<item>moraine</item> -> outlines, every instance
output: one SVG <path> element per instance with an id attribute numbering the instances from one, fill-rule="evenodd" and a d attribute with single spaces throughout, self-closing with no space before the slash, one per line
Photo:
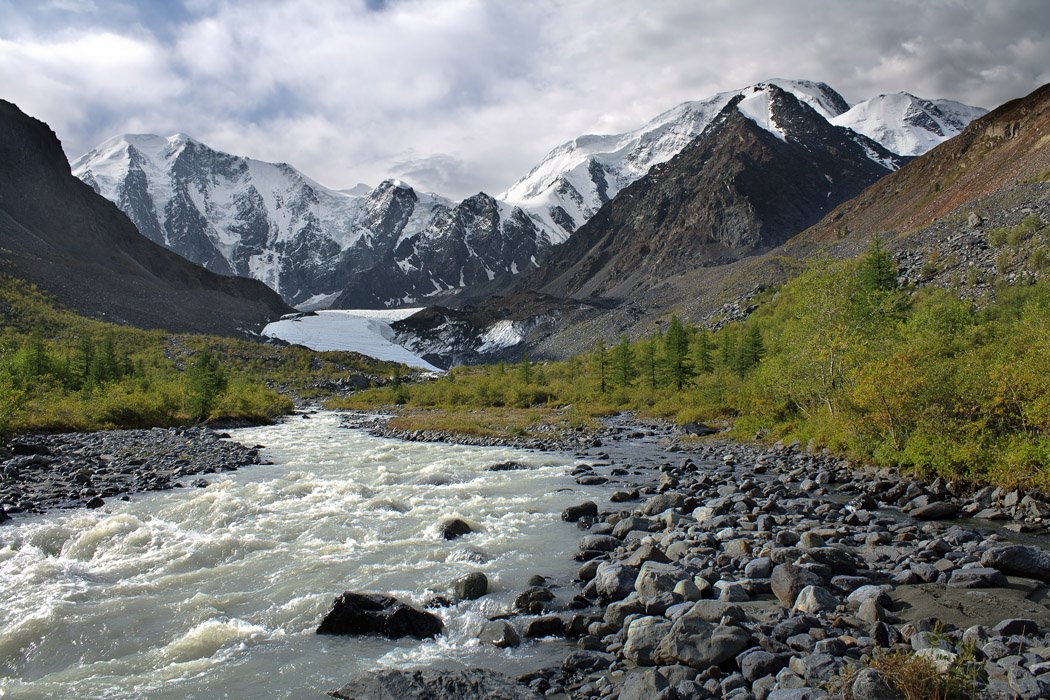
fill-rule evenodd
<path id="1" fill-rule="evenodd" d="M 18 519 L 0 527 L 0 698 L 104 698 L 321 697 L 356 674 L 373 668 L 430 665 L 491 667 L 515 674 L 555 663 L 565 653 L 562 642 L 536 642 L 508 651 L 480 645 L 473 636 L 484 617 L 504 611 L 534 573 L 568 583 L 580 531 L 557 518 L 564 507 L 589 498 L 603 503 L 601 488 L 578 486 L 568 474 L 572 458 L 506 449 L 411 443 L 372 437 L 363 431 L 343 428 L 339 414 L 322 413 L 272 426 L 233 431 L 234 439 L 247 444 L 261 443 L 271 464 L 213 477 L 208 488 L 138 495 L 129 502 L 110 501 L 104 508 Z M 323 637 L 313 633 L 335 596 L 345 590 L 377 590 L 419 605 L 431 591 L 446 593 L 452 580 L 477 569 L 489 576 L 492 595 L 438 611 L 448 631 L 435 641 Z M 437 525 L 447 517 L 460 517 L 478 526 L 478 532 L 448 543 L 439 537 Z M 515 459 L 532 468 L 513 472 L 486 471 L 489 465 Z M 469 561 L 475 549 L 489 556 L 483 564 Z"/>

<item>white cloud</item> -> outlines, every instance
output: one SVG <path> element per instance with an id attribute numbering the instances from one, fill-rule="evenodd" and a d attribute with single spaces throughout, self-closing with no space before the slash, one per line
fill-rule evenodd
<path id="1" fill-rule="evenodd" d="M 226 151 L 292 163 L 325 184 L 338 187 L 400 175 L 422 188 L 454 196 L 502 190 L 528 171 L 550 148 L 581 133 L 621 131 L 635 127 L 674 104 L 775 76 L 823 79 L 854 101 L 882 92 L 902 90 L 992 107 L 1050 80 L 1050 4 L 1034 0 L 932 0 L 748 2 L 666 2 L 573 0 L 509 3 L 498 0 L 404 0 L 373 12 L 365 4 L 328 0 L 228 3 L 206 0 L 135 7 L 102 1 L 77 4 L 78 12 L 20 13 L 0 29 L 0 81 L 4 96 L 55 126 L 72 158 L 121 130 L 183 131 Z"/>

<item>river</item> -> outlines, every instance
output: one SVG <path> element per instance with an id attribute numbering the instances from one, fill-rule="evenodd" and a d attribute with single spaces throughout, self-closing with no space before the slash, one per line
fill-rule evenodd
<path id="1" fill-rule="evenodd" d="M 130 502 L 110 501 L 103 509 L 69 511 L 16 520 L 0 526 L 0 698 L 321 698 L 357 673 L 378 667 L 481 665 L 513 673 L 549 665 L 563 649 L 556 640 L 533 642 L 511 651 L 480 646 L 473 637 L 483 618 L 505 610 L 533 573 L 568 581 L 580 532 L 557 517 L 566 506 L 590 498 L 604 505 L 602 487 L 579 487 L 569 475 L 572 457 L 495 448 L 403 442 L 372 437 L 362 430 L 343 428 L 339 414 L 325 412 L 271 426 L 231 431 L 238 442 L 264 445 L 264 457 L 274 462 L 212 477 L 209 486 L 133 496 Z M 376 590 L 419 604 L 431 590 L 445 591 L 453 579 L 477 569 L 486 573 L 495 592 L 480 600 L 438 610 L 448 628 L 445 636 L 426 642 L 318 636 L 313 632 L 335 596 L 345 590 Z M 440 538 L 436 525 L 446 517 L 462 517 L 480 531 L 449 543 Z M 487 472 L 489 464 L 518 460 L 533 468 L 522 471 Z"/>

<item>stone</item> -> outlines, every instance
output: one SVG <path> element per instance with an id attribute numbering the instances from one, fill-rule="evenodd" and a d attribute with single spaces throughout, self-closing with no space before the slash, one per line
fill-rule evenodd
<path id="1" fill-rule="evenodd" d="M 576 522 L 585 517 L 595 517 L 599 514 L 597 504 L 591 501 L 587 501 L 580 504 L 568 507 L 563 511 L 561 516 L 562 520 L 569 522 Z"/>
<path id="2" fill-rule="evenodd" d="M 96 496 L 91 498 L 85 503 L 85 507 L 89 509 L 97 509 L 103 507 L 105 504 L 104 500 L 100 497 Z"/>
<path id="3" fill-rule="evenodd" d="M 891 600 L 886 590 L 887 587 L 875 585 L 866 585 L 860 587 L 853 591 L 847 596 L 846 601 L 848 606 L 853 609 L 858 609 L 866 600 L 874 600 L 880 607 L 887 608 L 891 605 Z"/>
<path id="4" fill-rule="evenodd" d="M 562 636 L 564 633 L 564 621 L 559 617 L 551 615 L 532 619 L 527 622 L 524 629 L 524 636 L 530 638 L 535 638 L 557 636 Z"/>
<path id="5" fill-rule="evenodd" d="M 332 607 L 317 629 L 317 634 L 346 635 L 381 635 L 393 639 L 408 637 L 423 639 L 439 636 L 444 630 L 443 624 L 439 618 L 432 614 L 412 607 L 391 596 L 375 593 L 360 593 L 348 591 L 335 599 Z"/>
<path id="6" fill-rule="evenodd" d="M 682 576 L 682 572 L 677 566 L 649 561 L 643 564 L 639 570 L 635 582 L 635 590 L 642 597 L 653 597 L 665 592 L 671 592 Z"/>
<path id="7" fill-rule="evenodd" d="M 545 587 L 537 586 L 531 586 L 518 595 L 515 599 L 514 604 L 514 608 L 520 611 L 536 613 L 540 612 L 543 608 L 545 603 L 549 603 L 555 599 L 554 593 Z"/>
<path id="8" fill-rule="evenodd" d="M 746 652 L 739 657 L 739 665 L 744 679 L 751 683 L 760 678 L 775 674 L 787 664 L 784 656 L 771 653 L 760 649 Z"/>
<path id="9" fill-rule="evenodd" d="M 1005 575 L 997 569 L 989 567 L 982 567 L 978 568 L 969 568 L 957 569 L 953 571 L 947 585 L 952 588 L 972 589 L 977 588 L 989 588 L 1006 587 L 1009 583 Z"/>
<path id="10" fill-rule="evenodd" d="M 994 568 L 1005 574 L 1050 581 L 1050 553 L 1043 549 L 1032 546 L 1014 544 L 996 546 L 984 552 L 981 557 L 980 562 L 983 566 Z"/>
<path id="11" fill-rule="evenodd" d="M 999 636 L 1030 635 L 1039 633 L 1039 625 L 1034 620 L 1019 618 L 1005 619 L 992 628 L 992 633 Z"/>
<path id="12" fill-rule="evenodd" d="M 698 618 L 688 616 L 679 619 L 672 626 L 671 630 L 660 642 L 653 656 L 655 662 L 662 665 L 679 663 L 704 672 L 711 666 L 716 666 L 735 656 L 749 645 L 750 635 L 746 630 L 730 625 L 714 625 Z"/>
<path id="13" fill-rule="evenodd" d="M 439 529 L 444 540 L 452 540 L 470 533 L 474 531 L 469 524 L 460 519 L 449 519 L 442 522 Z"/>
<path id="14" fill-rule="evenodd" d="M 867 598 L 860 606 L 857 611 L 857 618 L 870 624 L 886 620 L 886 612 L 882 606 L 873 598 Z"/>
<path id="15" fill-rule="evenodd" d="M 515 627 L 505 620 L 487 621 L 482 627 L 478 635 L 479 640 L 483 643 L 490 644 L 499 648 L 509 648 L 518 646 L 521 642 L 521 638 Z"/>
<path id="16" fill-rule="evenodd" d="M 678 509 L 685 503 L 685 496 L 678 492 L 668 492 L 651 497 L 642 507 L 642 513 L 645 515 L 657 515 L 669 509 Z"/>
<path id="17" fill-rule="evenodd" d="M 475 600 L 487 594 L 488 590 L 488 580 L 484 573 L 478 572 L 473 572 L 457 580 L 453 585 L 453 593 L 458 600 Z"/>
<path id="18" fill-rule="evenodd" d="M 854 678 L 850 687 L 852 694 L 853 700 L 898 700 L 899 696 L 890 685 L 882 673 L 872 668 L 863 668 Z"/>
<path id="19" fill-rule="evenodd" d="M 915 657 L 927 660 L 937 669 L 938 673 L 946 674 L 957 659 L 957 655 L 953 652 L 937 647 L 928 647 L 915 651 Z"/>
<path id="20" fill-rule="evenodd" d="M 590 651 L 577 651 L 568 655 L 562 663 L 562 670 L 569 676 L 581 676 L 607 669 L 613 664 L 615 657 L 609 654 Z"/>
<path id="21" fill-rule="evenodd" d="M 641 567 L 645 562 L 650 561 L 658 563 L 670 563 L 671 559 L 658 547 L 652 544 L 647 543 L 638 548 L 634 553 L 623 562 L 625 565 L 633 567 Z"/>
<path id="22" fill-rule="evenodd" d="M 354 678 L 347 685 L 330 693 L 332 697 L 342 700 L 361 700 L 365 698 L 396 698 L 400 700 L 488 700 L 495 697 L 504 700 L 541 700 L 542 696 L 507 676 L 494 671 L 474 668 L 459 670 L 435 670 L 431 669 L 370 671 Z"/>
<path id="23" fill-rule="evenodd" d="M 920 506 L 911 510 L 909 514 L 914 518 L 920 520 L 937 520 L 954 518 L 960 509 L 959 504 L 952 501 L 939 501 Z"/>
<path id="24" fill-rule="evenodd" d="M 638 575 L 638 569 L 611 562 L 603 562 L 596 570 L 594 580 L 595 592 L 606 602 L 621 600 L 634 590 L 635 581 Z"/>
<path id="25" fill-rule="evenodd" d="M 812 549 L 826 546 L 826 543 L 823 537 L 817 533 L 809 531 L 802 534 L 798 545 L 804 549 Z"/>
<path id="26" fill-rule="evenodd" d="M 679 595 L 686 601 L 693 602 L 700 600 L 702 595 L 700 590 L 693 581 L 687 579 L 677 582 L 672 592 Z"/>
<path id="27" fill-rule="evenodd" d="M 811 613 L 830 612 L 834 611 L 839 604 L 839 600 L 822 586 L 810 585 L 801 590 L 792 608 L 793 612 Z"/>
<path id="28" fill-rule="evenodd" d="M 813 585 L 822 585 L 823 581 L 820 577 L 810 571 L 799 567 L 793 564 L 780 564 L 773 568 L 770 582 L 773 593 L 784 607 L 792 607 L 797 599 L 799 594 L 803 588 Z"/>
<path id="29" fill-rule="evenodd" d="M 747 578 L 756 579 L 769 578 L 772 571 L 772 563 L 769 557 L 758 557 L 748 562 L 744 569 L 744 574 Z"/>
<path id="30" fill-rule="evenodd" d="M 626 641 L 623 648 L 623 656 L 637 665 L 642 666 L 653 665 L 653 653 L 660 642 L 671 629 L 673 623 L 661 617 L 648 616 L 634 619 L 627 628 Z"/>
<path id="31" fill-rule="evenodd" d="M 618 695 L 618 700 L 653 700 L 659 695 L 661 691 L 669 687 L 668 681 L 654 668 L 649 668 L 629 673 Z"/>
<path id="32" fill-rule="evenodd" d="M 620 541 L 616 538 L 610 535 L 587 535 L 581 539 L 579 546 L 580 550 L 586 550 L 602 552 L 608 552 L 614 550 L 620 545 Z"/>

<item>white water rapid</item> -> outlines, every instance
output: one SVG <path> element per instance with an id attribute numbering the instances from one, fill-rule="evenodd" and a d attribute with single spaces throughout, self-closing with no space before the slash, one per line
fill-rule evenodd
<path id="1" fill-rule="evenodd" d="M 590 498 L 603 502 L 600 488 L 578 487 L 568 474 L 572 458 L 511 450 L 392 441 L 342 427 L 338 414 L 323 413 L 273 426 L 232 431 L 237 441 L 265 446 L 264 456 L 275 463 L 211 477 L 207 488 L 134 495 L 129 503 L 111 499 L 103 509 L 71 511 L 12 521 L 0 526 L 0 698 L 320 698 L 364 670 L 421 664 L 480 665 L 515 673 L 546 665 L 561 642 L 546 640 L 505 651 L 479 645 L 473 637 L 484 617 L 505 610 L 532 573 L 568 579 L 580 532 L 557 517 L 566 506 Z M 386 591 L 418 605 L 429 589 L 445 592 L 451 580 L 477 569 L 488 575 L 493 595 L 439 611 L 448 633 L 433 642 L 317 636 L 314 631 L 335 596 L 345 590 Z M 436 524 L 453 515 L 474 524 L 480 532 L 449 542 L 440 539 Z M 526 471 L 489 472 L 485 467 L 511 458 L 532 466 Z"/>

